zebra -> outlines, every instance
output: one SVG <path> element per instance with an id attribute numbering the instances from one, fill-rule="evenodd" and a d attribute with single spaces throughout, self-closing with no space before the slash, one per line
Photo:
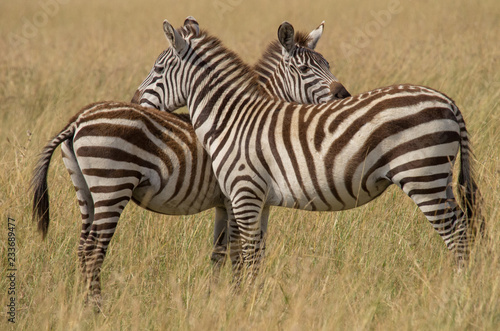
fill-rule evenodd
<path id="1" fill-rule="evenodd" d="M 413 200 L 440 236 L 460 266 L 466 264 L 475 235 L 483 232 L 483 223 L 478 210 L 480 194 L 473 175 L 469 137 L 462 114 L 453 100 L 444 94 L 428 87 L 405 84 L 389 86 L 319 105 L 301 105 L 271 98 L 259 92 L 253 78 L 234 53 L 226 49 L 217 38 L 204 31 L 176 29 L 165 19 L 163 28 L 170 46 L 161 58 L 162 76 L 145 80 L 141 85 L 140 99 L 154 101 L 152 95 L 159 90 L 169 98 L 154 105 L 169 112 L 180 106 L 187 106 L 196 135 L 211 157 L 213 170 L 221 188 L 230 220 L 229 232 L 230 254 L 234 274 L 239 283 L 243 270 L 248 270 L 251 283 L 258 272 L 264 246 L 262 215 L 266 215 L 270 205 L 314 211 L 335 211 L 356 208 L 377 198 L 393 183 Z M 460 149 L 459 201 L 451 188 L 454 162 Z M 294 46 L 286 51 L 292 56 Z"/>
<path id="2" fill-rule="evenodd" d="M 74 116 L 63 130 L 53 138 L 43 150 L 33 176 L 32 185 L 34 193 L 33 206 L 33 217 L 45 239 L 49 224 L 49 203 L 47 181 L 47 174 L 53 152 L 60 144 L 64 162 L 75 188 L 82 219 L 82 226 L 78 250 L 80 265 L 90 296 L 99 306 L 101 299 L 100 270 L 121 213 L 130 200 L 148 210 L 164 214 L 177 215 L 193 214 L 215 207 L 214 251 L 211 258 L 218 267 L 225 259 L 227 215 L 221 191 L 212 170 L 210 158 L 196 138 L 187 114 L 172 114 L 134 104 L 115 102 L 98 102 L 85 107 Z M 318 64 L 310 63 L 311 68 L 317 66 L 318 75 L 308 73 L 309 84 L 302 84 L 294 93 L 300 101 L 313 102 L 331 99 L 324 93 L 333 87 L 342 93 L 343 86 L 322 70 L 328 70 L 323 59 Z M 283 72 L 272 72 L 271 66 L 278 67 L 282 64 L 274 60 L 282 53 L 277 41 L 271 44 L 256 67 L 264 67 L 270 70 L 256 74 L 256 79 L 265 85 L 267 80 L 280 81 L 275 77 Z M 308 35 L 300 33 L 296 34 L 285 25 L 288 31 L 285 37 L 295 39 L 298 47 L 304 47 L 303 58 L 309 51 L 318 61 L 322 58 L 312 51 L 321 35 L 323 24 Z M 279 85 L 272 90 L 281 91 Z M 299 91 L 302 87 L 308 91 Z M 292 99 L 294 94 L 288 94 Z"/>

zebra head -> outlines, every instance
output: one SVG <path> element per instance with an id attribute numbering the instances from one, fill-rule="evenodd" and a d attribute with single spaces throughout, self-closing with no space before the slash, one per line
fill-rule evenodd
<path id="1" fill-rule="evenodd" d="M 171 112 L 187 104 L 186 96 L 188 95 L 183 88 L 188 77 L 189 72 L 184 68 L 189 61 L 182 61 L 193 54 L 191 43 L 196 43 L 196 38 L 200 33 L 198 22 L 194 18 L 190 16 L 185 21 L 183 26 L 178 30 L 174 29 L 170 23 L 165 20 L 163 24 L 163 29 L 166 37 L 170 44 L 170 47 L 163 51 L 156 60 L 153 67 L 146 78 L 137 89 L 131 102 L 139 104 L 146 107 L 150 107 Z"/>
<path id="2" fill-rule="evenodd" d="M 290 68 L 290 61 L 286 62 L 282 61 L 284 56 L 290 57 L 282 45 L 281 40 L 275 40 L 269 44 L 263 55 L 255 65 L 253 69 L 257 76 L 259 85 L 268 95 L 277 97 L 283 100 L 310 104 L 326 102 L 332 99 L 349 96 L 342 84 L 338 82 L 336 78 L 332 76 L 327 67 L 321 66 L 326 62 L 322 60 L 318 63 L 314 63 L 312 70 L 306 75 L 295 77 L 296 71 Z M 281 34 L 282 39 L 292 37 L 295 43 L 295 47 L 302 47 L 310 50 L 314 50 L 324 30 L 324 21 L 319 26 L 308 34 L 299 31 L 294 33 L 293 28 L 289 23 L 282 25 L 278 31 L 278 36 Z"/>
<path id="3" fill-rule="evenodd" d="M 322 34 L 324 26 L 324 21 L 304 39 L 300 42 L 301 37 L 297 38 L 295 34 L 293 26 L 287 22 L 283 22 L 278 29 L 278 39 L 282 46 L 282 60 L 277 64 L 276 73 L 267 83 L 265 89 L 271 89 L 275 95 L 283 93 L 281 98 L 289 102 L 310 103 L 316 104 L 330 101 L 336 99 L 343 99 L 351 95 L 330 71 L 329 64 L 323 56 L 314 50 L 317 43 Z M 281 91 L 272 85 L 277 86 L 282 86 Z"/>

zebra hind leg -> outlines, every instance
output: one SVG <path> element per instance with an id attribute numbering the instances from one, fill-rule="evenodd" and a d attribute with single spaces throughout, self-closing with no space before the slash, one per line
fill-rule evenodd
<path id="1" fill-rule="evenodd" d="M 116 229 L 117 223 L 120 217 L 121 211 L 105 211 L 99 210 L 95 215 L 95 220 L 91 227 L 90 232 L 84 244 L 83 251 L 86 272 L 86 276 L 88 292 L 93 302 L 97 307 L 100 310 L 102 302 L 100 276 L 102 266 L 108 246 Z"/>
<path id="2" fill-rule="evenodd" d="M 459 206 L 456 200 L 451 186 L 452 176 L 451 171 L 447 176 L 429 176 L 413 177 L 402 186 L 403 191 L 414 201 L 425 216 L 444 241 L 448 249 L 453 253 L 459 267 L 463 267 L 468 261 L 470 250 L 470 245 L 467 234 L 468 230 L 467 227 L 466 216 Z M 438 177 L 445 177 L 443 178 L 435 179 Z"/>
<path id="3" fill-rule="evenodd" d="M 92 300 L 100 311 L 102 301 L 101 296 L 100 274 L 102 266 L 108 246 L 114 234 L 118 222 L 122 212 L 131 198 L 133 190 L 137 183 L 130 183 L 130 185 L 123 185 L 122 181 L 117 184 L 116 179 L 110 178 L 105 179 L 88 176 L 87 180 L 93 198 L 95 210 L 94 219 L 91 225 L 89 233 L 83 245 L 83 255 L 84 257 L 88 290 Z"/>
<path id="4" fill-rule="evenodd" d="M 78 249 L 78 255 L 81 273 L 85 284 L 87 283 L 87 276 L 84 252 L 84 246 L 90 231 L 90 229 L 94 219 L 94 202 L 90 191 L 88 187 L 87 183 L 75 156 L 71 140 L 67 140 L 61 146 L 62 156 L 64 164 L 70 175 L 76 194 L 81 214 L 82 224 Z M 85 302 L 87 302 L 89 298 L 85 297 Z"/>

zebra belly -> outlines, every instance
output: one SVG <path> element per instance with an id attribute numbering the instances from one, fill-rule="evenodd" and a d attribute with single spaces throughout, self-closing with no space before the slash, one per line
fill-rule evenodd
<path id="1" fill-rule="evenodd" d="M 214 207 L 223 206 L 223 201 L 222 194 L 218 186 L 210 185 L 207 189 L 202 192 L 197 191 L 187 195 L 174 195 L 168 194 L 168 191 L 172 192 L 174 188 L 167 185 L 164 189 L 159 192 L 154 186 L 148 185 L 138 187 L 134 190 L 132 200 L 142 208 L 159 213 L 169 215 L 188 215 L 195 214 Z"/>
<path id="2" fill-rule="evenodd" d="M 283 187 L 284 183 L 280 183 L 279 188 L 272 190 L 273 194 L 268 195 L 274 197 L 267 202 L 270 205 L 304 210 L 315 211 L 340 211 L 355 208 L 365 204 L 373 200 L 383 193 L 392 183 L 388 180 L 382 178 L 378 178 L 377 182 L 369 183 L 369 190 L 366 191 L 361 189 L 352 196 L 340 185 L 335 187 L 336 193 L 333 192 L 331 188 L 323 186 L 320 191 L 313 190 L 315 187 L 312 182 L 302 186 L 300 190 L 296 186 L 295 190 L 290 190 L 289 187 Z M 359 185 L 361 181 L 354 183 Z"/>

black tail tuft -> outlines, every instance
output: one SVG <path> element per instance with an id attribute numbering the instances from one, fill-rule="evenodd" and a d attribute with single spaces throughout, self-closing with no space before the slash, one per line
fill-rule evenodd
<path id="1" fill-rule="evenodd" d="M 31 182 L 31 189 L 34 195 L 33 202 L 33 208 L 32 213 L 33 221 L 38 223 L 38 232 L 39 230 L 42 234 L 44 240 L 47 234 L 50 220 L 49 217 L 49 196 L 48 191 L 47 176 L 51 158 L 54 151 L 62 142 L 72 137 L 74 133 L 74 127 L 69 125 L 49 142 L 44 149 L 35 168 Z"/>
<path id="2" fill-rule="evenodd" d="M 474 236 L 478 234 L 483 237 L 484 233 L 484 222 L 480 212 L 481 196 L 477 185 L 474 179 L 474 172 L 469 159 L 473 156 L 469 144 L 468 135 L 464 124 L 461 134 L 462 138 L 460 143 L 461 163 L 458 178 L 459 185 L 461 186 L 458 191 L 462 207 L 467 215 L 467 221 L 472 233 Z"/>
<path id="3" fill-rule="evenodd" d="M 48 231 L 49 221 L 49 198 L 47 180 L 47 175 L 52 153 L 47 156 L 41 157 L 38 164 L 35 169 L 31 185 L 34 194 L 33 205 L 33 214 L 32 212 L 33 221 L 38 223 L 38 231 L 42 232 L 43 239 L 45 239 Z"/>

